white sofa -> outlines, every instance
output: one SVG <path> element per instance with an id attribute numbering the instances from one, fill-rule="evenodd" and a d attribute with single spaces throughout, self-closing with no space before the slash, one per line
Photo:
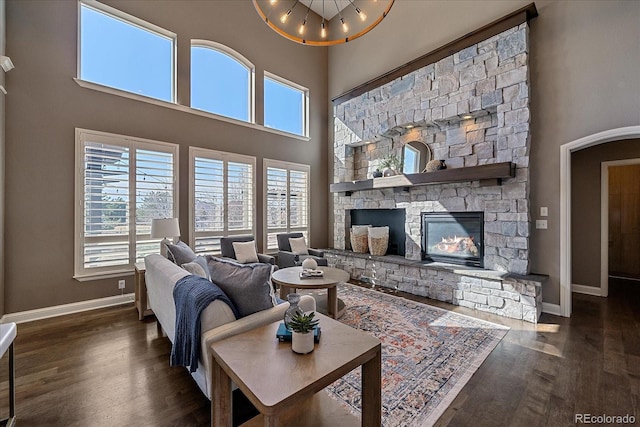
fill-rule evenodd
<path id="1" fill-rule="evenodd" d="M 285 303 L 241 318 L 237 320 L 228 305 L 222 301 L 215 300 L 206 307 L 201 315 L 201 351 L 198 369 L 191 374 L 204 394 L 210 399 L 211 395 L 209 347 L 212 343 L 223 339 L 282 319 L 289 304 Z M 173 296 L 173 290 L 177 281 L 190 273 L 157 253 L 145 257 L 145 279 L 150 307 L 153 311 L 158 321 L 172 343 L 174 342 L 175 334 L 176 311 Z M 316 307 L 314 298 L 305 294 L 301 299 L 300 306 L 304 311 L 315 311 Z"/>

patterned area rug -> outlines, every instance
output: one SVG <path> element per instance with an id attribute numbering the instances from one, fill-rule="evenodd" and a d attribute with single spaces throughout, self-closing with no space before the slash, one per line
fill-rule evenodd
<path id="1" fill-rule="evenodd" d="M 338 295 L 346 304 L 347 308 L 340 322 L 375 335 L 382 343 L 382 426 L 426 426 L 433 425 L 485 359 L 505 335 L 508 328 L 395 296 L 348 284 L 339 286 Z M 342 402 L 355 413 L 360 413 L 360 403 L 361 369 L 356 369 L 326 389 L 332 397 Z"/>

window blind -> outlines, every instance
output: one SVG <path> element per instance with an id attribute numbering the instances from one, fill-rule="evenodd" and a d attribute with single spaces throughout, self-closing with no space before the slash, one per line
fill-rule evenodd
<path id="1" fill-rule="evenodd" d="M 266 220 L 265 227 L 266 234 L 265 238 L 267 250 L 277 250 L 277 234 L 292 232 L 302 232 L 308 243 L 309 215 L 309 166 L 283 162 L 265 160 L 265 216 Z"/>
<path id="2" fill-rule="evenodd" d="M 233 234 L 254 234 L 255 198 L 254 188 L 255 184 L 255 158 L 210 150 L 192 148 L 193 183 L 191 191 L 192 197 L 192 233 L 194 237 L 196 253 L 220 254 L 220 238 Z"/>
<path id="3" fill-rule="evenodd" d="M 78 169 L 76 191 L 79 207 L 76 216 L 76 241 L 75 276 L 79 277 L 120 272 L 132 269 L 135 262 L 141 262 L 146 255 L 159 252 L 159 239 L 150 239 L 151 219 L 156 218 L 166 218 L 175 217 L 177 212 L 176 185 L 177 176 L 176 169 L 177 146 L 92 131 L 77 130 L 77 157 Z"/>

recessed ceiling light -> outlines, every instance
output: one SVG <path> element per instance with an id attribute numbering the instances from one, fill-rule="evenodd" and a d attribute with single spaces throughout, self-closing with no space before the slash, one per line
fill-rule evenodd
<path id="1" fill-rule="evenodd" d="M 466 119 L 470 119 L 473 117 L 470 115 L 465 115 L 461 118 Z"/>

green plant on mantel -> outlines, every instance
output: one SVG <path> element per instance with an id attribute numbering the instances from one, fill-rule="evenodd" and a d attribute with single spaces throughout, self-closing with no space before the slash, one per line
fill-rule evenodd
<path id="1" fill-rule="evenodd" d="M 402 163 L 400 159 L 397 155 L 393 154 L 390 154 L 382 159 L 380 163 L 380 167 L 384 168 L 388 168 L 393 170 L 396 171 L 401 171 L 402 169 Z"/>
<path id="2" fill-rule="evenodd" d="M 318 324 L 320 320 L 314 319 L 316 312 L 311 312 L 307 314 L 301 313 L 296 313 L 291 319 L 289 323 L 290 328 L 295 332 L 300 333 L 308 333 L 312 331 Z"/>

